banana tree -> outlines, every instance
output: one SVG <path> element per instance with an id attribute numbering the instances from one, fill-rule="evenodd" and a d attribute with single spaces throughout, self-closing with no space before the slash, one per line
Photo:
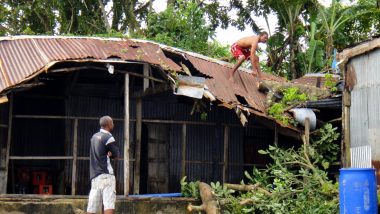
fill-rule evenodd
<path id="1" fill-rule="evenodd" d="M 319 21 L 322 27 L 321 33 L 326 39 L 326 58 L 327 62 L 331 62 L 332 58 L 332 52 L 334 48 L 334 37 L 337 32 L 343 24 L 350 20 L 366 14 L 371 11 L 366 10 L 360 11 L 357 7 L 353 6 L 349 7 L 343 7 L 337 0 L 332 0 L 331 6 L 328 8 L 321 7 L 319 15 Z M 331 63 L 327 63 L 326 66 L 327 66 Z"/>

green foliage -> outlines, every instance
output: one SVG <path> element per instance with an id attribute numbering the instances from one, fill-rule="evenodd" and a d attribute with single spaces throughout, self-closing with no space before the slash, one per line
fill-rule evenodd
<path id="1" fill-rule="evenodd" d="M 199 181 L 193 182 L 187 182 L 186 180 L 186 176 L 185 176 L 181 179 L 180 183 L 181 187 L 181 193 L 183 197 L 192 197 L 196 199 L 200 199 L 199 186 Z"/>
<path id="2" fill-rule="evenodd" d="M 307 100 L 307 95 L 304 93 L 300 93 L 298 88 L 294 87 L 291 87 L 284 90 L 283 89 L 283 94 L 282 103 L 287 104 L 285 105 L 290 105 L 296 103 L 296 102 L 305 101 Z"/>
<path id="3" fill-rule="evenodd" d="M 171 46 L 178 47 L 182 49 L 199 53 L 218 58 L 228 56 L 229 52 L 227 46 L 223 46 L 216 42 L 208 42 L 208 39 L 214 36 L 215 32 L 211 26 L 206 23 L 205 14 L 205 10 L 194 1 L 185 1 L 179 0 L 175 5 L 171 5 L 164 11 L 160 13 L 151 13 L 148 17 L 146 30 L 144 32 L 146 38 L 152 40 Z"/>
<path id="4" fill-rule="evenodd" d="M 289 123 L 289 117 L 285 115 L 284 114 L 285 105 L 282 103 L 274 103 L 268 110 L 268 114 L 272 116 L 278 121 L 279 121 L 285 125 L 288 125 Z"/>
<path id="5" fill-rule="evenodd" d="M 326 75 L 325 73 L 325 79 L 324 86 L 328 88 L 332 93 L 337 92 L 336 81 L 334 81 L 332 74 L 327 73 Z"/>
<path id="6" fill-rule="evenodd" d="M 72 0 L 40 0 L 26 1 L 14 0 L 12 1 L 3 1 L 0 4 L 0 35 L 14 35 L 28 33 L 50 35 L 88 35 L 105 34 L 111 32 L 111 30 L 125 34 L 127 30 L 132 34 L 140 28 L 141 22 L 145 20 L 149 9 L 150 1 L 146 2 L 136 0 L 120 1 L 112 1 L 112 7 L 110 7 L 110 11 L 103 10 L 107 4 L 111 2 L 110 0 L 88 0 L 84 1 Z M 112 22 L 108 23 L 110 19 Z"/>
<path id="7" fill-rule="evenodd" d="M 200 117 L 202 121 L 206 121 L 207 119 L 207 112 L 202 112 L 200 116 Z"/>
<path id="8" fill-rule="evenodd" d="M 292 118 L 285 114 L 285 111 L 287 107 L 293 105 L 297 103 L 306 101 L 311 99 L 304 93 L 300 93 L 298 88 L 294 87 L 291 87 L 284 90 L 282 90 L 282 99 L 278 102 L 273 103 L 268 109 L 268 114 L 285 125 L 291 124 L 296 125 L 296 123 L 293 118 Z"/>
<path id="9" fill-rule="evenodd" d="M 334 213 L 338 213 L 338 184 L 328 179 L 327 174 L 325 171 L 332 160 L 336 160 L 339 148 L 334 142 L 338 139 L 339 135 L 334 128 L 330 124 L 326 124 L 313 138 L 314 139 L 310 145 L 303 144 L 299 149 L 292 148 L 287 149 L 271 146 L 266 150 L 261 150 L 260 154 L 269 155 L 273 159 L 273 163 L 264 170 L 253 169 L 252 173 L 245 172 L 249 184 L 260 184 L 260 186 L 270 192 L 270 196 L 259 191 L 254 191 L 244 194 L 238 196 L 233 204 L 248 198 L 254 201 L 253 204 L 246 205 L 244 210 L 250 213 Z M 241 213 L 242 208 L 236 213 Z"/>
<path id="10" fill-rule="evenodd" d="M 215 40 L 211 41 L 213 42 L 207 42 L 208 48 L 202 52 L 205 55 L 213 58 L 217 58 L 219 59 L 224 58 L 230 56 L 230 47 L 227 45 L 223 45 L 217 41 Z"/>
<path id="11" fill-rule="evenodd" d="M 336 11 L 339 16 L 348 17 L 348 19 L 341 23 L 335 32 L 333 36 L 334 40 L 333 39 L 334 45 L 337 49 L 342 49 L 353 44 L 368 40 L 374 36 L 379 35 L 380 31 L 380 24 L 378 20 L 380 19 L 380 9 L 377 5 L 377 0 L 358 0 L 354 5 L 344 7 L 340 5 Z M 335 4 L 339 5 L 339 1 Z"/>
<path id="12" fill-rule="evenodd" d="M 231 196 L 235 191 L 231 189 L 229 189 L 225 186 L 221 185 L 219 181 L 215 182 L 217 183 L 211 182 L 211 184 L 210 185 L 213 191 L 214 195 L 217 199 L 223 198 L 227 198 Z"/>
<path id="13" fill-rule="evenodd" d="M 333 163 L 337 161 L 338 153 L 339 149 L 339 145 L 334 143 L 339 137 L 340 134 L 336 132 L 337 128 L 332 126 L 329 122 L 323 126 L 323 127 L 319 129 L 317 133 L 316 132 L 317 137 L 314 141 L 312 138 L 313 142 L 314 147 L 315 146 L 316 150 L 316 154 L 320 155 L 319 156 L 315 158 L 319 160 L 325 159 L 324 160 L 330 163 Z"/>
<path id="14" fill-rule="evenodd" d="M 199 181 L 193 182 L 187 182 L 186 180 L 186 176 L 182 178 L 180 182 L 181 186 L 181 190 L 182 196 L 187 197 L 192 197 L 198 199 L 200 199 L 199 185 Z M 211 182 L 211 184 L 210 185 L 213 191 L 214 196 L 219 199 L 222 198 L 226 198 L 231 197 L 231 195 L 236 191 L 226 188 L 228 187 L 223 186 L 219 181 L 215 182 Z"/>
<path id="15" fill-rule="evenodd" d="M 260 150 L 259 153 L 263 155 L 269 155 L 274 161 L 268 165 L 266 169 L 261 169 L 253 168 L 251 172 L 244 171 L 246 182 L 241 181 L 241 185 L 250 185 L 254 187 L 251 191 L 244 192 L 234 191 L 222 186 L 219 182 L 210 183 L 217 201 L 222 202 L 223 213 L 228 214 L 263 213 L 292 213 L 296 214 L 300 213 L 311 214 L 317 213 L 321 214 L 330 213 L 338 213 L 339 206 L 338 193 L 338 183 L 330 180 L 325 170 L 335 161 L 338 156 L 339 148 L 336 143 L 339 137 L 337 129 L 330 124 L 326 124 L 311 136 L 311 141 L 309 145 L 305 143 L 298 148 L 290 148 L 286 149 L 275 146 L 270 146 L 265 150 Z M 199 198 L 199 193 L 194 189 L 198 184 L 193 182 L 192 186 L 185 182 L 186 176 L 181 181 L 182 189 L 187 189 L 187 196 Z"/>
<path id="16" fill-rule="evenodd" d="M 241 185 L 253 185 L 255 188 L 248 192 L 232 191 L 222 186 L 219 182 L 210 183 L 217 200 L 222 202 L 223 213 L 228 214 L 262 213 L 266 214 L 279 213 L 331 214 L 338 213 L 339 204 L 338 201 L 338 183 L 329 179 L 325 170 L 335 161 L 338 155 L 339 148 L 335 143 L 339 136 L 332 124 L 327 124 L 312 136 L 310 145 L 305 143 L 298 148 L 291 148 L 285 149 L 275 146 L 270 146 L 265 150 L 260 150 L 259 153 L 263 155 L 269 155 L 274 161 L 264 169 L 260 170 L 255 168 L 250 172 L 245 171 L 246 183 L 241 180 Z"/>
<path id="17" fill-rule="evenodd" d="M 308 64 L 307 63 L 306 73 L 311 73 L 315 71 L 319 71 L 323 68 L 325 63 L 324 58 L 324 42 L 320 40 L 315 39 L 316 27 L 316 26 L 315 22 L 311 22 L 311 29 L 309 35 L 310 40 L 309 41 L 309 46 L 306 52 L 306 60 Z"/>

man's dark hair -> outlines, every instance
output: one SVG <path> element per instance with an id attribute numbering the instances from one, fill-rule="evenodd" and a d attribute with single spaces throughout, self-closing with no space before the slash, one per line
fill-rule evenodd
<path id="1" fill-rule="evenodd" d="M 263 31 L 259 33 L 259 37 L 260 36 L 266 35 L 269 36 L 269 34 L 265 31 Z"/>

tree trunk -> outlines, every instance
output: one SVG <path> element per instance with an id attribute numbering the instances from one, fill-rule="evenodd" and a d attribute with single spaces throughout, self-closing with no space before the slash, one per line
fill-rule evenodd
<path id="1" fill-rule="evenodd" d="M 332 54 L 334 45 L 333 42 L 333 37 L 332 35 L 328 35 L 327 38 L 326 53 L 326 57 L 327 63 L 325 65 L 325 69 L 328 69 L 330 67 L 332 60 Z"/>
<path id="2" fill-rule="evenodd" d="M 189 204 L 187 208 L 189 212 L 196 211 L 203 211 L 207 213 L 205 214 L 220 214 L 221 212 L 218 204 L 213 194 L 212 189 L 208 184 L 201 182 L 200 181 L 199 186 L 200 194 L 202 202 L 202 205 L 198 206 L 196 206 Z"/>
<path id="3" fill-rule="evenodd" d="M 112 10 L 113 11 L 112 24 L 111 28 L 116 31 L 119 31 L 119 25 L 122 19 L 122 4 L 118 1 L 113 1 L 113 5 Z"/>
<path id="4" fill-rule="evenodd" d="M 104 26 L 105 26 L 108 33 L 112 30 L 111 29 L 110 25 L 108 21 L 107 12 L 106 14 L 105 8 L 103 4 L 102 0 L 98 0 L 99 5 L 99 9 L 100 8 L 102 13 L 101 14 L 102 20 L 103 18 Z"/>
<path id="5" fill-rule="evenodd" d="M 297 77 L 296 67 L 295 62 L 295 47 L 294 42 L 293 33 L 291 33 L 290 38 L 290 43 L 289 47 L 290 51 L 290 69 L 289 67 L 291 76 L 292 79 L 296 79 Z"/>

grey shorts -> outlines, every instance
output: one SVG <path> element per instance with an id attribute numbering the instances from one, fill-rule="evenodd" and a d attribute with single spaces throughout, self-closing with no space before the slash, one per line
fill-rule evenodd
<path id="1" fill-rule="evenodd" d="M 88 205 L 87 212 L 92 213 L 96 213 L 101 207 L 103 201 L 104 209 L 104 210 L 113 209 L 115 209 L 116 193 L 116 184 L 115 177 L 114 175 L 106 174 L 101 174 L 91 180 L 91 192 L 90 190 Z"/>

